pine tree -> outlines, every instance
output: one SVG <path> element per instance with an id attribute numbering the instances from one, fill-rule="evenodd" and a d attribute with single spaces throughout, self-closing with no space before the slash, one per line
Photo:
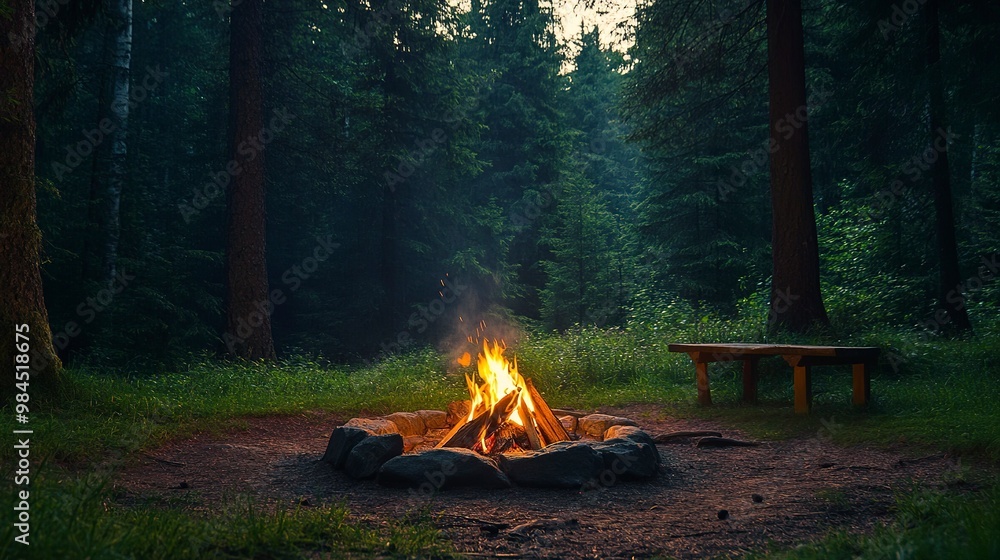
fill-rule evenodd
<path id="1" fill-rule="evenodd" d="M 801 0 L 767 0 L 767 19 L 770 132 L 770 176 L 773 226 L 772 233 L 772 252 L 773 272 L 770 302 L 772 327 L 783 327 L 802 333 L 813 326 L 828 324 L 820 288 L 818 243 L 812 189 L 807 119 L 795 117 L 807 107 Z"/>
<path id="2" fill-rule="evenodd" d="M 271 331 L 271 303 L 268 287 L 265 244 L 266 215 L 265 211 L 263 151 L 252 142 L 258 143 L 264 127 L 261 70 L 261 53 L 263 0 L 245 0 L 234 6 L 231 16 L 230 59 L 230 161 L 239 164 L 239 172 L 231 172 L 227 197 L 226 277 L 227 285 L 227 330 L 222 337 L 231 355 L 250 360 L 273 359 L 275 354 Z"/>

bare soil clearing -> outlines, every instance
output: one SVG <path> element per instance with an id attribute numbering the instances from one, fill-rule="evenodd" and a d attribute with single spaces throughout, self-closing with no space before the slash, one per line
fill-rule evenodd
<path id="1" fill-rule="evenodd" d="M 151 500 L 177 504 L 199 510 L 210 510 L 236 496 L 247 495 L 260 504 L 312 507 L 342 501 L 359 522 L 377 526 L 415 511 L 425 511 L 460 552 L 468 555 L 537 558 L 625 558 L 664 555 L 684 558 L 742 553 L 764 549 L 771 543 L 785 546 L 813 540 L 834 528 L 862 532 L 890 520 L 894 490 L 907 488 L 910 481 L 936 486 L 955 463 L 945 455 L 917 458 L 863 447 L 843 448 L 817 437 L 768 442 L 756 447 L 697 448 L 694 441 L 657 446 L 667 468 L 652 481 L 625 482 L 591 491 L 574 491 L 519 488 L 496 490 L 459 489 L 433 493 L 429 498 L 414 492 L 383 488 L 371 481 L 358 482 L 320 462 L 331 431 L 349 418 L 343 415 L 319 413 L 288 417 L 249 418 L 245 428 L 223 435 L 196 435 L 139 455 L 119 473 L 115 484 L 119 501 L 125 505 Z M 638 405 L 599 411 L 632 418 L 650 435 L 683 430 L 714 430 L 734 439 L 753 439 L 737 430 L 712 422 L 666 417 L 657 405 Z"/>

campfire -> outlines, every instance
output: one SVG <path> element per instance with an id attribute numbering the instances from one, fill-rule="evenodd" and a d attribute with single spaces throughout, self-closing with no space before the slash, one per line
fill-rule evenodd
<path id="1" fill-rule="evenodd" d="M 478 381 L 472 376 L 466 374 L 466 382 L 470 393 L 471 405 L 468 416 L 454 426 L 436 447 L 457 447 L 471 449 L 483 455 L 539 450 L 553 443 L 570 439 L 566 430 L 550 409 L 530 379 L 524 379 L 518 371 L 516 359 L 509 361 L 504 357 L 505 345 L 501 342 L 486 340 L 477 358 Z M 467 365 L 471 360 L 467 355 L 458 361 Z"/>

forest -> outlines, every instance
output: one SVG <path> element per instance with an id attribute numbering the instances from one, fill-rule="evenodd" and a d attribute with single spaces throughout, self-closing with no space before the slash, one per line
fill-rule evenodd
<path id="1" fill-rule="evenodd" d="M 833 512 L 803 533 L 762 542 L 727 541 L 709 546 L 695 538 L 631 549 L 543 547 L 543 557 L 898 557 L 996 557 L 1000 552 L 1000 434 L 1000 281 L 1000 5 L 983 0 L 638 0 L 212 0 L 0 0 L 0 359 L 10 365 L 1 382 L 6 433 L 31 428 L 31 547 L 19 541 L 18 508 L 0 533 L 0 557 L 161 558 L 438 557 L 531 552 L 470 545 L 425 507 L 420 515 L 360 517 L 354 498 L 251 495 L 248 501 L 152 498 L 127 484 L 136 463 L 196 437 L 226 437 L 262 419 L 322 424 L 323 440 L 347 418 L 443 407 L 465 395 L 469 361 L 486 340 L 501 340 L 551 404 L 568 410 L 621 411 L 726 427 L 774 446 L 829 431 L 822 445 L 943 461 L 945 483 L 894 481 L 878 523 L 854 535 L 844 512 L 867 499 L 831 483 L 813 496 Z M 802 418 L 791 411 L 791 377 L 785 365 L 761 362 L 759 403 L 740 403 L 738 363 L 713 366 L 714 407 L 698 407 L 692 362 L 667 344 L 724 342 L 879 348 L 867 409 L 849 408 L 850 367 L 817 369 L 810 389 L 814 413 Z M 5 490 L 16 505 L 28 484 L 11 474 Z M 0 453 L 5 469 L 19 466 L 16 446 Z"/>

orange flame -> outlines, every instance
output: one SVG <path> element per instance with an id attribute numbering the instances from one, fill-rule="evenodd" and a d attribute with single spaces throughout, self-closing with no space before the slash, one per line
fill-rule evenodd
<path id="1" fill-rule="evenodd" d="M 472 402 L 468 421 L 472 420 L 482 411 L 487 409 L 492 412 L 498 401 L 510 393 L 520 390 L 519 400 L 508 419 L 510 422 L 523 426 L 525 421 L 520 415 L 519 406 L 522 402 L 531 414 L 536 411 L 523 378 L 518 372 L 516 360 L 508 361 L 503 355 L 506 345 L 495 340 L 491 345 L 489 341 L 484 341 L 482 350 L 478 356 L 477 365 L 479 377 L 483 382 L 479 385 L 467 374 L 466 379 Z"/>

